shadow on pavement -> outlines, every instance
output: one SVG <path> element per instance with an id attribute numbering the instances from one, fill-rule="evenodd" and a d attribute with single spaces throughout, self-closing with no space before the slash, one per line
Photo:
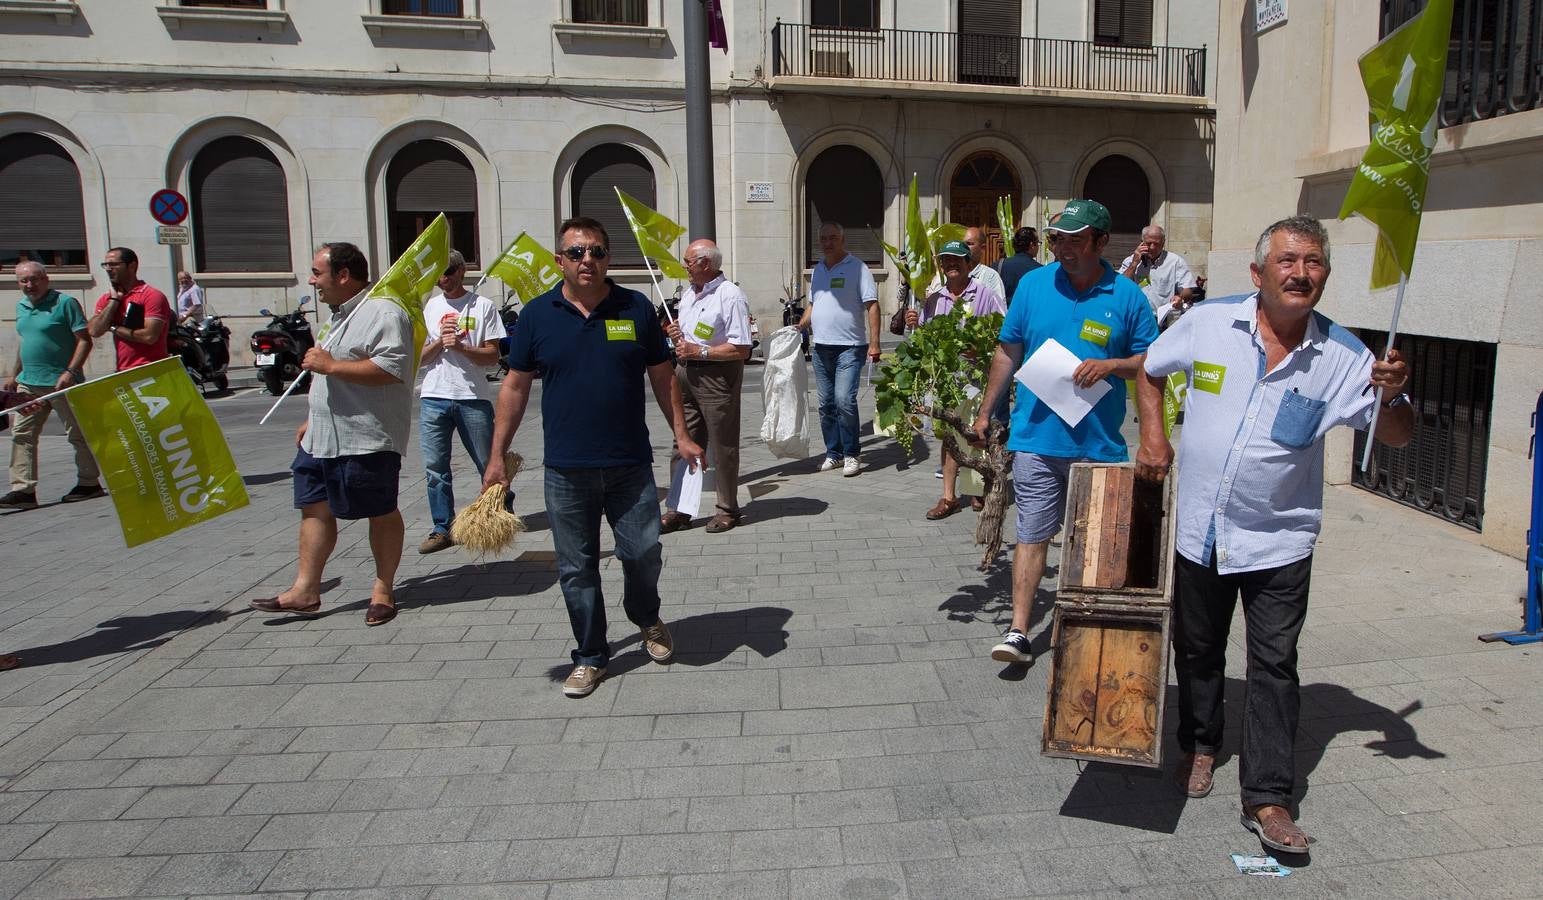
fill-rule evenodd
<path id="1" fill-rule="evenodd" d="M 540 593 L 557 583 L 557 571 L 553 551 L 527 550 L 514 559 L 485 563 L 470 562 L 457 568 L 403 580 L 397 586 L 398 607 L 403 611 L 417 608 L 434 607 L 526 594 Z M 355 606 L 362 610 L 366 604 L 362 601 Z M 601 558 L 611 555 L 607 550 Z"/>
<path id="2" fill-rule="evenodd" d="M 15 651 L 23 666 L 30 668 L 76 662 L 96 657 L 156 648 L 180 633 L 194 627 L 221 622 L 233 615 L 243 614 L 249 610 L 176 610 L 140 616 L 121 616 L 101 622 L 91 633 L 66 641 Z"/>
<path id="3" fill-rule="evenodd" d="M 1004 630 L 1011 624 L 1012 604 L 1012 552 L 991 564 L 984 581 L 964 584 L 938 607 L 950 621 L 967 622 L 985 622 Z M 1037 661 L 1048 653 L 1051 634 L 1048 621 L 1055 594 L 1045 586 L 1056 582 L 1057 566 L 1048 566 L 1031 608 L 1029 628 L 1032 658 Z M 1009 663 L 998 672 L 998 678 L 1009 681 L 1023 681 L 1034 662 L 1025 664 Z"/>
<path id="4" fill-rule="evenodd" d="M 244 476 L 243 483 L 247 486 L 258 486 L 290 480 L 293 474 L 289 469 L 284 471 Z"/>
<path id="5" fill-rule="evenodd" d="M 752 650 L 765 659 L 786 649 L 788 633 L 784 627 L 792 615 L 791 609 L 763 606 L 745 609 L 693 615 L 668 623 L 677 650 L 670 665 L 701 667 L 719 663 L 741 648 Z M 629 633 L 625 639 L 611 641 L 612 658 L 607 668 L 608 676 L 619 675 L 653 663 L 641 646 L 641 636 L 623 616 L 619 621 L 610 621 L 611 631 L 622 629 Z M 565 663 L 552 666 L 547 672 L 553 682 L 564 681 L 573 665 Z"/>
<path id="6" fill-rule="evenodd" d="M 1182 753 L 1169 736 L 1162 770 L 1095 762 L 1088 763 L 1060 808 L 1061 815 L 1173 835 L 1188 800 L 1172 782 L 1172 774 Z M 1381 730 L 1384 737 L 1361 745 L 1379 757 L 1441 759 L 1447 754 L 1423 744 L 1406 718 L 1423 706 L 1418 700 L 1396 711 L 1359 697 L 1346 687 L 1318 682 L 1301 687 L 1302 708 L 1318 707 L 1331 715 L 1300 722 L 1299 733 L 1310 737 L 1312 746 L 1295 753 L 1297 787 L 1291 810 L 1296 816 L 1300 802 L 1310 789 L 1311 776 L 1322 760 L 1327 747 L 1339 733 Z M 1237 725 L 1229 729 L 1215 767 L 1217 781 L 1237 778 L 1236 746 L 1239 736 Z M 1233 723 L 1241 722 L 1244 684 L 1241 679 L 1228 678 L 1225 698 Z M 1285 865 L 1296 867 L 1310 864 L 1309 854 L 1292 854 L 1271 850 L 1260 845 L 1261 853 L 1274 855 Z M 1178 721 L 1178 691 L 1175 685 L 1168 685 L 1164 716 L 1171 724 Z M 1310 835 L 1312 823 L 1303 823 Z"/>

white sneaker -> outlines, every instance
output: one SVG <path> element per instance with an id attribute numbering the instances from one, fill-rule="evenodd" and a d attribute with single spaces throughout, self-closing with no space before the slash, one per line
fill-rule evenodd
<path id="1" fill-rule="evenodd" d="M 842 460 L 834 458 L 827 457 L 821 464 L 818 470 L 820 472 L 828 472 L 837 469 L 843 465 Z"/>
<path id="2" fill-rule="evenodd" d="M 856 457 L 849 457 L 845 459 L 843 466 L 843 477 L 852 477 L 857 476 L 860 472 L 860 460 Z"/>

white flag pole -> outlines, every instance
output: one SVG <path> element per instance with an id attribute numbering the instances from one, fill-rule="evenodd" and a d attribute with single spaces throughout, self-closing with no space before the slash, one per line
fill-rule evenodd
<path id="1" fill-rule="evenodd" d="M 1407 277 L 1401 271 L 1394 303 L 1383 360 L 1386 361 L 1395 344 L 1399 320 L 1407 282 Z M 1384 388 L 1379 386 L 1376 393 L 1376 403 L 1374 407 L 1361 462 L 1362 477 L 1369 469 L 1375 435 L 1384 397 Z"/>
<path id="2" fill-rule="evenodd" d="M 339 321 L 334 328 L 332 326 L 319 349 L 328 350 L 353 314 L 363 305 L 363 300 Z M 301 374 L 294 379 L 284 393 L 278 397 L 270 408 L 259 421 L 260 425 L 265 424 L 282 403 L 295 389 L 304 376 L 306 370 L 302 370 Z M 370 299 L 367 294 L 364 300 Z"/>

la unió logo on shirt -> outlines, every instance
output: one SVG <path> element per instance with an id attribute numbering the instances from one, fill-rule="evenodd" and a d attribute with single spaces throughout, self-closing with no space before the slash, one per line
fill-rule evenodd
<path id="1" fill-rule="evenodd" d="M 1219 395 L 1222 391 L 1226 371 L 1226 367 L 1218 364 L 1196 361 L 1194 368 L 1194 388 L 1200 390 Z"/>
<path id="2" fill-rule="evenodd" d="M 606 320 L 605 324 L 607 341 L 636 341 L 636 329 L 635 322 L 631 320 Z"/>

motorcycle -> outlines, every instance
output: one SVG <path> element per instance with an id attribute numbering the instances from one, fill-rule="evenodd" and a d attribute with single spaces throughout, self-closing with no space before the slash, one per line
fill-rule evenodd
<path id="1" fill-rule="evenodd" d="M 797 326 L 804 314 L 803 296 L 801 295 L 785 297 L 781 299 L 782 311 L 781 320 L 783 326 Z M 805 360 L 810 359 L 809 333 L 806 329 L 801 335 L 801 348 Z"/>
<path id="2" fill-rule="evenodd" d="M 305 374 L 299 366 L 306 352 L 316 344 L 310 324 L 305 315 L 305 307 L 310 301 L 310 296 L 302 296 L 294 312 L 279 315 L 266 308 L 259 309 L 260 314 L 272 317 L 268 326 L 252 334 L 251 347 L 259 378 L 270 394 L 277 396 L 283 393 L 285 383 L 301 377 Z M 296 388 L 303 391 L 309 389 L 310 379 Z"/>
<path id="3" fill-rule="evenodd" d="M 228 391 L 228 369 L 230 358 L 230 331 L 217 316 L 208 316 L 196 325 L 173 323 L 168 332 L 168 352 L 180 358 L 193 381 L 204 391 L 211 385 L 219 392 Z"/>
<path id="4" fill-rule="evenodd" d="M 499 339 L 499 359 L 496 372 L 487 373 L 486 377 L 489 382 L 501 382 L 508 373 L 507 357 L 509 352 L 511 337 L 519 317 L 520 306 L 511 292 L 506 298 L 498 311 L 505 331 L 506 337 Z"/>

